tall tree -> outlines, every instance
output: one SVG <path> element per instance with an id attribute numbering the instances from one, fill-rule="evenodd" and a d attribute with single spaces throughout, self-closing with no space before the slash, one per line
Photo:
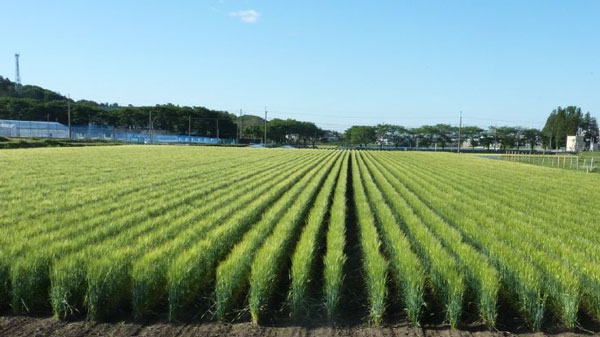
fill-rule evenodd
<path id="1" fill-rule="evenodd" d="M 376 141 L 376 131 L 374 127 L 370 126 L 353 126 L 346 130 L 344 140 L 350 144 L 354 145 L 365 146 Z"/>
<path id="2" fill-rule="evenodd" d="M 584 123 L 584 119 L 580 108 L 573 106 L 568 106 L 565 108 L 559 107 L 551 112 L 542 131 L 542 132 L 547 143 L 545 144 L 551 148 L 558 148 L 566 146 L 566 137 L 569 135 L 575 135 L 577 132 L 579 127 L 582 127 Z"/>
<path id="3" fill-rule="evenodd" d="M 590 112 L 587 112 L 583 118 L 582 127 L 584 131 L 584 137 L 590 142 L 594 143 L 598 142 L 599 138 L 599 130 L 596 118 L 592 117 L 591 118 Z"/>
<path id="4" fill-rule="evenodd" d="M 529 144 L 531 152 L 532 151 L 533 151 L 535 146 L 536 146 L 540 143 L 542 139 L 542 135 L 540 130 L 533 128 L 530 128 L 523 130 L 523 139 Z"/>
<path id="5" fill-rule="evenodd" d="M 436 124 L 433 128 L 434 136 L 436 140 L 436 144 L 440 146 L 444 149 L 456 136 L 457 128 L 452 126 L 448 124 Z"/>
<path id="6" fill-rule="evenodd" d="M 461 132 L 462 140 L 468 140 L 470 145 L 473 149 L 477 146 L 479 145 L 479 140 L 483 131 L 485 131 L 481 128 L 476 126 L 466 126 L 462 127 Z"/>

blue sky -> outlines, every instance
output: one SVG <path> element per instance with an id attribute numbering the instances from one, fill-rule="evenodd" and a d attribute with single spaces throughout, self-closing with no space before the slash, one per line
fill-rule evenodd
<path id="1" fill-rule="evenodd" d="M 0 46 L 0 75 L 14 80 L 14 52 L 21 53 L 21 77 L 24 84 L 34 84 L 56 90 L 73 98 L 138 105 L 169 103 L 260 114 L 266 105 L 272 117 L 312 120 L 324 128 L 343 130 L 349 125 L 385 122 L 411 126 L 441 122 L 457 124 L 459 111 L 463 111 L 465 123 L 483 126 L 506 124 L 541 127 L 550 111 L 557 106 L 576 105 L 600 118 L 600 1 L 232 1 L 16 1 L 0 0 L 0 13 L 4 29 Z"/>

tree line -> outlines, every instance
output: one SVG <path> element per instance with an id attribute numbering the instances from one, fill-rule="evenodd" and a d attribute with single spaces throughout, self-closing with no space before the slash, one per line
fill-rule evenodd
<path id="1" fill-rule="evenodd" d="M 590 112 L 583 114 L 580 107 L 573 106 L 568 106 L 565 108 L 559 107 L 550 114 L 542 131 L 543 136 L 545 141 L 545 145 L 552 148 L 558 148 L 566 146 L 566 137 L 569 135 L 574 135 L 581 129 L 584 139 L 597 143 L 599 135 L 598 125 L 596 119 L 590 115 Z"/>
<path id="2" fill-rule="evenodd" d="M 14 83 L 0 76 L 0 119 L 47 121 L 55 121 L 66 125 L 68 123 L 67 104 L 71 106 L 71 125 L 95 125 L 134 130 L 148 130 L 150 125 L 150 114 L 152 114 L 152 129 L 178 134 L 187 134 L 190 127 L 193 135 L 226 138 L 242 138 L 257 142 L 264 138 L 264 118 L 251 115 L 237 116 L 228 112 L 212 110 L 202 107 L 177 106 L 172 104 L 138 107 L 96 102 L 88 100 L 73 101 L 60 94 L 37 86 L 25 85 L 17 93 Z M 491 148 L 519 148 L 526 146 L 532 149 L 539 145 L 548 148 L 558 148 L 566 146 L 566 135 L 575 135 L 580 128 L 587 142 L 598 142 L 598 122 L 589 113 L 583 114 L 580 107 L 573 106 L 554 108 L 542 129 L 505 126 L 491 126 L 486 129 L 475 126 L 465 126 L 460 129 L 461 139 L 467 146 Z M 348 145 L 363 146 L 370 144 L 385 145 L 400 147 L 436 147 L 444 148 L 457 145 L 458 137 L 458 127 L 446 124 L 425 125 L 415 128 L 389 124 L 379 124 L 375 126 L 352 126 L 341 135 L 339 141 Z M 324 136 L 335 132 L 319 128 L 315 123 L 290 119 L 279 119 L 275 118 L 267 122 L 267 134 L 270 141 L 279 144 L 310 145 L 327 140 Z"/>
<path id="3" fill-rule="evenodd" d="M 574 106 L 569 106 L 565 108 L 559 107 L 551 113 L 542 129 L 507 126 L 491 126 L 486 129 L 475 126 L 463 126 L 460 130 L 460 135 L 462 146 L 502 149 L 527 147 L 532 150 L 538 146 L 550 149 L 565 147 L 567 135 L 576 135 L 581 128 L 585 142 L 598 143 L 598 125 L 596 119 L 588 113 L 582 114 L 581 109 Z M 446 124 L 426 125 L 415 128 L 408 128 L 403 126 L 387 124 L 379 124 L 375 126 L 352 126 L 344 133 L 344 143 L 356 146 L 365 146 L 369 144 L 385 145 L 399 147 L 439 147 L 443 149 L 449 146 L 457 147 L 459 135 L 459 127 Z"/>
<path id="4" fill-rule="evenodd" d="M 73 101 L 62 95 L 40 87 L 28 85 L 22 87 L 19 94 L 15 89 L 14 82 L 0 77 L 0 119 L 40 121 L 50 121 L 68 124 L 68 103 L 71 106 L 71 125 L 93 125 L 135 130 L 148 130 L 150 125 L 150 114 L 152 114 L 152 126 L 154 130 L 178 134 L 187 134 L 191 123 L 191 134 L 217 138 L 217 127 L 219 138 L 240 138 L 257 142 L 264 138 L 264 119 L 257 116 L 249 115 L 238 116 L 224 111 L 216 111 L 201 107 L 178 106 L 171 104 L 158 105 L 149 107 L 119 106 L 118 104 L 100 103 L 88 100 Z M 325 132 L 311 122 L 305 122 L 292 119 L 273 119 L 267 122 L 268 139 L 279 144 L 314 145 Z"/>
<path id="5" fill-rule="evenodd" d="M 14 83 L 7 79 L 0 77 L 0 119 L 40 121 L 50 121 L 68 124 L 68 104 L 71 107 L 71 125 L 89 125 L 108 126 L 116 128 L 134 130 L 148 130 L 150 126 L 150 114 L 152 114 L 152 129 L 179 134 L 187 134 L 191 125 L 191 134 L 210 137 L 217 137 L 217 122 L 218 126 L 219 138 L 236 138 L 238 133 L 235 116 L 227 112 L 211 110 L 203 107 L 182 107 L 171 104 L 141 107 L 127 106 L 121 106 L 117 104 L 99 103 L 87 100 L 75 101 L 57 93 L 36 86 L 24 85 L 18 94 L 14 89 Z"/>
<path id="6" fill-rule="evenodd" d="M 19 94 L 14 90 L 15 86 L 13 82 L 0 76 L 0 119 L 59 122 L 68 125 L 68 103 L 71 106 L 71 125 L 93 125 L 135 130 L 148 130 L 150 125 L 150 114 L 152 114 L 152 126 L 154 130 L 178 134 L 187 134 L 191 123 L 191 134 L 217 138 L 217 127 L 219 138 L 242 138 L 248 141 L 258 142 L 264 138 L 264 119 L 257 116 L 249 115 L 238 116 L 224 111 L 216 111 L 201 107 L 178 106 L 171 104 L 141 107 L 127 106 L 119 106 L 118 104 L 100 103 L 88 100 L 73 101 L 62 95 L 40 87 L 27 85 L 22 87 Z M 314 145 L 325 132 L 311 122 L 306 122 L 289 119 L 273 119 L 267 122 L 268 139 L 279 144 Z"/>

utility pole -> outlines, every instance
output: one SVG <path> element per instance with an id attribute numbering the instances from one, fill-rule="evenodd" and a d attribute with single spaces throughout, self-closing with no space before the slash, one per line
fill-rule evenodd
<path id="1" fill-rule="evenodd" d="M 266 148 L 267 142 L 267 109 L 265 105 L 265 111 L 264 128 L 264 145 Z"/>
<path id="2" fill-rule="evenodd" d="M 460 111 L 459 127 L 458 136 L 458 153 L 460 153 L 461 147 L 461 138 L 462 120 L 462 111 Z"/>
<path id="3" fill-rule="evenodd" d="M 496 153 L 497 150 L 497 128 L 495 128 L 494 131 L 494 149 Z"/>
<path id="4" fill-rule="evenodd" d="M 21 87 L 22 89 L 20 74 L 19 60 L 20 54 L 16 53 L 15 56 L 15 92 L 18 94 L 22 93 L 21 92 Z"/>
<path id="5" fill-rule="evenodd" d="M 191 146 L 191 115 L 188 115 L 188 137 L 189 143 Z"/>
<path id="6" fill-rule="evenodd" d="M 216 118 L 216 133 L 217 143 L 220 143 L 219 126 L 219 118 Z"/>
<path id="7" fill-rule="evenodd" d="M 243 139 L 243 113 L 241 108 L 240 110 L 240 124 L 239 122 L 240 128 L 240 140 Z"/>
<path id="8" fill-rule="evenodd" d="M 149 128 L 150 140 L 150 144 L 152 144 L 152 114 L 151 109 L 149 112 Z"/>
<path id="9" fill-rule="evenodd" d="M 67 99 L 68 107 L 68 138 L 70 139 L 72 138 L 71 125 L 71 116 L 70 99 L 70 95 L 68 95 L 68 101 Z"/>

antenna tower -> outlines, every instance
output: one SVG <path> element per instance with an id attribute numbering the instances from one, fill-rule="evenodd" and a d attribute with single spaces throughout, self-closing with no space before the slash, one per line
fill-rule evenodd
<path id="1" fill-rule="evenodd" d="M 15 55 L 15 66 L 16 64 L 15 73 L 15 89 L 16 93 L 20 94 L 21 90 L 21 81 L 20 77 L 19 60 L 20 55 L 17 52 Z"/>

